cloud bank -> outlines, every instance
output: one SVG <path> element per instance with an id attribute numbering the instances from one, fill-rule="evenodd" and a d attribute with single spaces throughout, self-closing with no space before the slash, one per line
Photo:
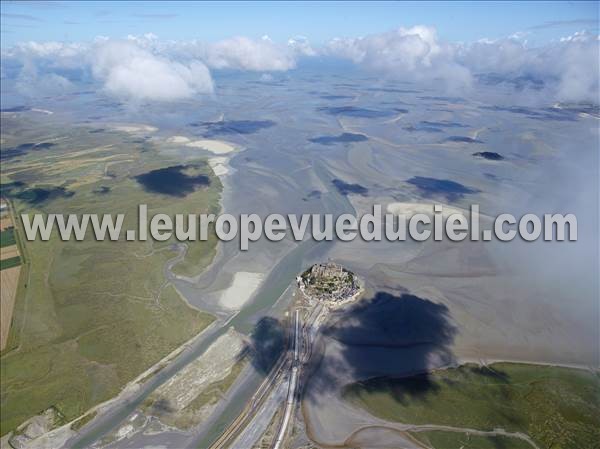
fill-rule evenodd
<path id="1" fill-rule="evenodd" d="M 598 80 L 600 51 L 598 36 L 583 31 L 540 47 L 529 47 L 524 33 L 516 33 L 510 37 L 498 40 L 482 40 L 469 44 L 462 43 L 454 44 L 443 42 L 437 36 L 435 28 L 424 26 L 416 26 L 411 28 L 400 28 L 394 31 L 357 38 L 338 38 L 329 42 L 323 51 L 328 55 L 351 60 L 355 63 L 399 79 L 444 82 L 450 88 L 469 87 L 475 79 L 500 82 L 513 82 L 518 79 L 521 87 L 528 79 L 533 87 L 544 88 L 544 95 L 559 101 L 589 101 L 597 103 L 599 94 Z"/>
<path id="2" fill-rule="evenodd" d="M 215 86 L 209 69 L 227 69 L 263 72 L 286 71 L 294 68 L 299 55 L 311 54 L 312 50 L 306 40 L 292 40 L 284 45 L 276 44 L 266 36 L 260 39 L 237 37 L 213 43 L 206 43 L 198 41 L 161 41 L 154 35 L 150 33 L 140 36 L 129 36 L 123 40 L 116 40 L 100 37 L 90 43 L 26 42 L 4 51 L 2 55 L 3 77 L 11 77 L 4 66 L 17 68 L 14 74 L 18 86 L 24 86 L 20 93 L 33 95 L 43 89 L 47 94 L 49 85 L 65 88 L 72 84 L 64 72 L 71 71 L 70 75 L 78 80 L 88 78 L 101 83 L 104 92 L 125 101 L 175 101 L 213 92 Z"/>
<path id="3" fill-rule="evenodd" d="M 522 92 L 526 89 L 544 101 L 587 102 L 599 103 L 599 37 L 582 31 L 539 47 L 531 47 L 526 40 L 528 33 L 516 33 L 504 39 L 494 40 L 483 39 L 472 43 L 451 43 L 440 40 L 434 27 L 420 25 L 357 38 L 337 38 L 318 48 L 313 48 L 306 37 L 296 36 L 283 43 L 274 42 L 266 36 L 262 38 L 235 37 L 211 43 L 196 40 L 182 41 L 160 40 L 155 35 L 129 36 L 124 40 L 101 38 L 89 43 L 35 42 L 23 43 L 2 51 L 2 77 L 15 77 L 23 87 L 32 92 L 37 85 L 48 90 L 69 89 L 72 84 L 83 79 L 99 82 L 106 93 L 124 100 L 139 101 L 174 101 L 213 92 L 214 86 L 210 70 L 236 70 L 262 72 L 286 71 L 296 68 L 300 59 L 314 57 L 343 59 L 391 78 L 444 86 L 449 90 L 468 89 L 478 84 L 511 86 Z"/>

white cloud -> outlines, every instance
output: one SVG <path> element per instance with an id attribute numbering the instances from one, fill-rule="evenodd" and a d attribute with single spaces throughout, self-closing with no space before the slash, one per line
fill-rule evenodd
<path id="1" fill-rule="evenodd" d="M 460 47 L 457 57 L 458 61 L 475 73 L 494 73 L 510 77 L 529 76 L 543 81 L 545 85 L 542 95 L 561 101 L 589 101 L 598 102 L 599 88 L 599 60 L 600 56 L 598 36 L 583 32 L 579 32 L 541 47 L 529 47 L 526 42 L 510 38 L 493 41 L 481 41 Z"/>
<path id="2" fill-rule="evenodd" d="M 294 52 L 299 55 L 304 56 L 317 56 L 318 52 L 311 46 L 309 41 L 307 37 L 303 36 L 295 36 L 295 37 L 288 39 L 287 46 Z"/>
<path id="3" fill-rule="evenodd" d="M 206 48 L 206 62 L 211 68 L 222 69 L 233 69 L 257 71 L 285 71 L 294 68 L 296 64 L 296 59 L 294 53 L 287 47 L 279 45 L 275 43 L 266 36 L 261 39 L 257 40 L 250 39 L 246 37 L 236 37 L 220 41 L 213 44 L 209 44 Z"/>
<path id="4" fill-rule="evenodd" d="M 140 36 L 133 35 L 129 35 L 127 36 L 127 40 L 132 41 L 142 46 L 146 46 L 149 44 L 154 42 L 158 42 L 158 36 L 153 33 L 146 33 Z"/>
<path id="5" fill-rule="evenodd" d="M 202 62 L 196 61 L 184 64 L 154 54 L 140 47 L 133 41 L 109 41 L 98 44 L 93 54 L 92 61 L 92 72 L 95 77 L 103 81 L 105 90 L 109 93 L 116 96 L 136 100 L 148 100 L 167 101 L 188 98 L 199 93 L 209 93 L 213 91 L 213 83 L 209 70 Z"/>
<path id="6" fill-rule="evenodd" d="M 507 73 L 513 72 L 523 66 L 530 57 L 522 41 L 510 39 L 496 40 L 483 39 L 474 43 L 460 46 L 457 50 L 457 59 L 471 70 L 477 73 L 482 72 Z"/>
<path id="7" fill-rule="evenodd" d="M 600 36 L 595 36 L 591 34 L 584 30 L 583 31 L 575 32 L 573 35 L 562 37 L 559 42 L 587 42 L 595 40 L 600 40 Z"/>
<path id="8" fill-rule="evenodd" d="M 127 41 L 100 40 L 93 52 L 92 68 L 95 77 L 104 81 L 105 91 L 124 98 L 159 100 L 171 100 L 185 98 L 198 93 L 212 92 L 213 85 L 209 69 L 227 69 L 265 72 L 290 70 L 295 67 L 299 55 L 310 55 L 311 49 L 307 40 L 298 39 L 287 45 L 279 45 L 266 36 L 260 39 L 252 39 L 245 37 L 236 37 L 212 43 L 207 43 L 195 40 L 189 41 L 161 41 L 154 34 L 148 33 L 141 36 L 128 36 Z"/>
<path id="9" fill-rule="evenodd" d="M 509 39 L 522 40 L 524 40 L 525 41 L 527 36 L 531 34 L 531 32 L 527 31 L 518 31 L 509 36 Z"/>
<path id="10" fill-rule="evenodd" d="M 210 43 L 197 40 L 179 41 L 160 41 L 152 32 L 139 36 L 128 36 L 128 40 L 147 50 L 156 54 L 167 55 L 179 61 L 185 61 L 191 58 L 200 60 L 211 69 L 226 69 L 252 71 L 285 71 L 295 68 L 299 57 L 304 56 L 311 56 L 317 53 L 311 48 L 306 38 L 300 37 L 288 40 L 287 45 L 275 43 L 267 36 L 257 39 L 245 37 L 234 37 Z"/>
<path id="11" fill-rule="evenodd" d="M 18 60 L 24 65 L 28 63 L 42 64 L 48 67 L 56 67 L 69 69 L 82 67 L 83 63 L 82 59 L 90 45 L 83 43 L 67 43 L 51 41 L 41 42 L 30 41 L 21 43 L 13 47 L 2 51 L 2 59 L 8 58 Z"/>
<path id="12" fill-rule="evenodd" d="M 435 28 L 424 26 L 416 26 L 409 28 L 400 28 L 394 31 L 357 38 L 336 38 L 327 44 L 327 54 L 334 56 L 349 59 L 358 64 L 362 64 L 374 70 L 379 70 L 396 77 L 420 80 L 442 80 L 454 86 L 460 85 L 467 86 L 471 83 L 471 77 L 469 71 L 454 60 L 454 48 L 438 40 Z"/>
<path id="13" fill-rule="evenodd" d="M 548 70 L 554 70 L 555 74 L 559 80 L 557 87 L 557 96 L 558 100 L 575 101 L 593 101 L 597 104 L 600 99 L 599 78 L 600 69 L 599 64 L 600 55 L 598 38 L 590 35 L 584 37 L 580 34 L 571 40 L 563 41 L 554 47 L 553 55 L 546 55 L 544 62 Z"/>
<path id="14" fill-rule="evenodd" d="M 189 59 L 185 62 L 178 62 L 165 55 L 160 55 L 153 52 L 148 43 L 156 41 L 157 37 L 149 33 L 140 38 L 130 37 L 123 41 L 113 40 L 103 37 L 98 37 L 91 43 L 31 42 L 23 43 L 3 52 L 2 58 L 16 60 L 22 65 L 18 80 L 21 86 L 29 92 L 46 91 L 52 87 L 56 90 L 69 88 L 70 82 L 60 71 L 77 69 L 85 73 L 91 73 L 94 79 L 100 81 L 108 94 L 127 100 L 139 101 L 143 100 L 168 101 L 188 98 L 196 94 L 213 92 L 213 82 L 209 70 L 204 63 L 198 60 Z"/>
<path id="15" fill-rule="evenodd" d="M 41 95 L 62 95 L 66 93 L 74 91 L 76 87 L 73 83 L 63 76 L 52 73 L 39 75 L 35 69 L 25 71 L 21 72 L 20 76 L 16 81 L 15 86 L 18 92 L 25 96 L 34 98 Z"/>

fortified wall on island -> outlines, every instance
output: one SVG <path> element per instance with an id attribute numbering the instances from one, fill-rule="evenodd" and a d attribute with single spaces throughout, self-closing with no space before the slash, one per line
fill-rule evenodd
<path id="1" fill-rule="evenodd" d="M 299 289 L 311 300 L 314 300 L 328 303 L 332 305 L 338 305 L 353 300 L 360 291 L 361 287 L 356 275 L 342 266 L 333 262 L 315 264 L 301 274 L 297 279 Z"/>

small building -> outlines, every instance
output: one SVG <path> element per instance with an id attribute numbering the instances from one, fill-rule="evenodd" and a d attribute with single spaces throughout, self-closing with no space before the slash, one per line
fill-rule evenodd
<path id="1" fill-rule="evenodd" d="M 350 271 L 335 263 L 331 262 L 319 263 L 312 266 L 304 272 L 297 278 L 298 286 L 305 296 L 313 300 L 322 301 L 329 303 L 343 303 L 353 298 L 356 293 L 360 291 L 360 286 L 355 275 Z"/>
<path id="2" fill-rule="evenodd" d="M 336 264 L 332 262 L 326 262 L 328 263 L 317 264 L 313 265 L 311 269 L 311 275 L 317 277 L 332 277 L 341 276 L 343 273 L 343 269 L 341 265 Z"/>

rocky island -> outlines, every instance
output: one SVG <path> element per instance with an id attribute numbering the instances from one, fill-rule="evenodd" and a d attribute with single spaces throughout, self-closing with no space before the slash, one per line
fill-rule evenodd
<path id="1" fill-rule="evenodd" d="M 330 306 L 338 306 L 355 300 L 361 291 L 361 285 L 356 275 L 342 266 L 332 262 L 315 264 L 298 276 L 297 281 L 299 289 L 308 299 L 323 303 Z"/>

